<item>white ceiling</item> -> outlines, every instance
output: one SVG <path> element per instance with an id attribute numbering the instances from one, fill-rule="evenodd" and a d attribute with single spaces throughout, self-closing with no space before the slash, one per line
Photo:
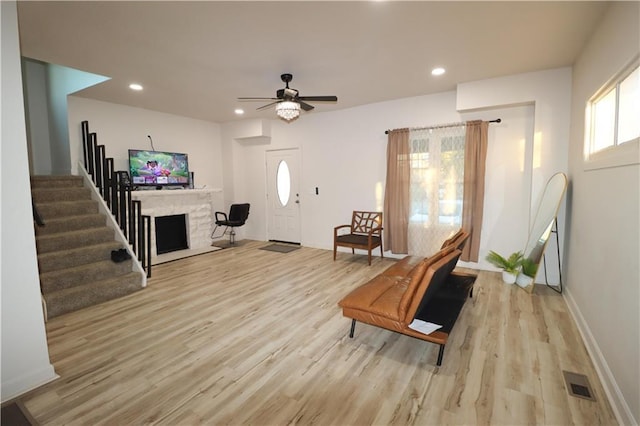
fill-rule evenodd
<path id="1" fill-rule="evenodd" d="M 231 121 L 243 118 L 274 117 L 274 110 L 255 111 L 263 102 L 239 102 L 236 97 L 273 97 L 277 89 L 284 87 L 279 75 L 287 71 L 294 76 L 290 86 L 299 90 L 301 96 L 337 95 L 338 103 L 313 103 L 316 107 L 312 114 L 382 101 L 454 90 L 457 83 L 571 65 L 606 10 L 609 2 L 416 2 L 313 2 L 309 1 L 155 2 L 35 2 L 18 2 L 19 26 L 23 56 L 110 77 L 109 81 L 80 92 L 80 96 L 217 122 Z M 448 70 L 444 76 L 432 77 L 429 70 L 441 65 Z M 145 87 L 141 93 L 127 89 L 130 82 L 139 82 Z M 247 111 L 242 118 L 232 112 L 238 106 Z"/>

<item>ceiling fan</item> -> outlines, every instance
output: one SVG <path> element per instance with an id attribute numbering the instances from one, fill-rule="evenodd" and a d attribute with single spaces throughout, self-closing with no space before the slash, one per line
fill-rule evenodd
<path id="1" fill-rule="evenodd" d="M 289 85 L 293 78 L 292 74 L 286 73 L 281 75 L 281 79 L 285 84 L 285 88 L 277 90 L 275 98 L 261 97 L 239 97 L 238 99 L 244 101 L 260 101 L 269 100 L 274 101 L 257 108 L 257 110 L 262 110 L 276 104 L 276 112 L 278 116 L 288 121 L 298 117 L 300 113 L 300 109 L 307 111 L 314 109 L 314 106 L 304 101 L 319 102 L 337 102 L 337 96 L 300 96 L 298 90 L 290 88 Z"/>

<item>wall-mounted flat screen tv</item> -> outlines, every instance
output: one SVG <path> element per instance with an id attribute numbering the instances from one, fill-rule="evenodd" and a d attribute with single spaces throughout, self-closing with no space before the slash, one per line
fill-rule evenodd
<path id="1" fill-rule="evenodd" d="M 133 186 L 186 186 L 189 184 L 189 175 L 188 158 L 187 154 L 166 152 L 129 149 L 129 168 Z"/>

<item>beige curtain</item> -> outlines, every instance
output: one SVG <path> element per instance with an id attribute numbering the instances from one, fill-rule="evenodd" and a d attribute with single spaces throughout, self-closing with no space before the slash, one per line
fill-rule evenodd
<path id="1" fill-rule="evenodd" d="M 385 189 L 384 208 L 384 249 L 397 254 L 408 254 L 408 246 L 407 239 L 410 203 L 410 169 L 409 146 L 409 129 L 397 129 L 388 132 L 387 161 L 387 172 Z"/>
<path id="2" fill-rule="evenodd" d="M 464 261 L 477 262 L 478 258 L 482 224 L 483 214 L 484 191 L 487 148 L 488 142 L 488 122 L 477 120 L 467 122 L 465 141 L 465 157 L 463 203 L 462 222 L 462 228 L 470 233 L 469 239 L 464 249 L 460 259 Z"/>

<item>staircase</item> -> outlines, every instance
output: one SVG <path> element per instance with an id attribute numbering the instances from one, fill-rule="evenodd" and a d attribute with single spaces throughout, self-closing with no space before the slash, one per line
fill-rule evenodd
<path id="1" fill-rule="evenodd" d="M 40 276 L 41 289 L 46 307 L 47 318 L 50 318 L 130 294 L 143 288 L 143 274 L 133 271 L 131 259 L 116 263 L 111 260 L 111 251 L 123 248 L 122 244 L 116 240 L 114 230 L 108 227 L 106 217 L 99 213 L 97 202 L 91 199 L 91 190 L 83 186 L 83 179 L 79 176 L 35 176 L 31 178 L 32 198 L 46 226 L 36 226 L 36 243 Z"/>

